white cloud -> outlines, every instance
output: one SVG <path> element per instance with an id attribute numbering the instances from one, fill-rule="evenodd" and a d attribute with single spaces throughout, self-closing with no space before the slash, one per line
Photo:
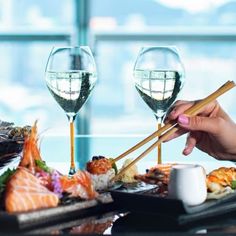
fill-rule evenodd
<path id="1" fill-rule="evenodd" d="M 228 2 L 235 1 L 233 0 L 155 0 L 158 2 L 169 7 L 176 8 L 181 8 L 186 10 L 192 13 L 196 13 L 200 12 L 207 11 L 212 8 L 218 7 Z"/>

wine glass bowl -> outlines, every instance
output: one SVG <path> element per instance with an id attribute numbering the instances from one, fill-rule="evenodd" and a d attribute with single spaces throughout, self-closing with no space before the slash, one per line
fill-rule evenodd
<path id="1" fill-rule="evenodd" d="M 49 56 L 48 61 L 46 66 L 45 77 L 46 84 L 50 92 L 54 98 L 60 106 L 64 111 L 70 123 L 70 133 L 71 155 L 71 161 L 69 174 L 72 175 L 75 173 L 74 148 L 74 121 L 78 112 L 87 100 L 96 83 L 97 78 L 96 71 L 96 67 L 95 62 L 89 46 L 67 47 L 57 47 L 53 48 Z"/>
<path id="2" fill-rule="evenodd" d="M 135 63 L 134 68 L 134 74 L 135 86 L 140 95 L 144 101 L 149 107 L 153 112 L 157 120 L 158 128 L 160 128 L 164 117 L 167 111 L 176 99 L 178 94 L 183 86 L 184 78 L 184 68 L 179 55 L 177 48 L 174 46 L 159 46 L 155 47 L 145 47 L 141 48 Z M 158 163 L 161 163 L 161 148 L 159 144 L 158 157 Z"/>

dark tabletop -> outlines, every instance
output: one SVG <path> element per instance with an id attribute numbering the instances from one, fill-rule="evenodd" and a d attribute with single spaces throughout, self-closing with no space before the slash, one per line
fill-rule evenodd
<path id="1" fill-rule="evenodd" d="M 62 222 L 56 222 L 53 224 L 46 224 L 39 226 L 21 230 L 7 229 L 1 229 L 1 235 L 19 234 L 26 235 L 38 235 L 67 234 L 78 234 L 83 235 L 87 234 L 94 235 L 139 235 L 137 234 L 146 235 L 150 235 L 154 234 L 165 235 L 171 234 L 180 235 L 205 234 L 236 234 L 236 212 L 228 214 L 223 214 L 216 217 L 211 217 L 206 219 L 184 224 L 179 224 L 177 220 L 172 217 L 164 216 L 162 215 L 136 214 L 125 212 L 121 212 L 115 210 L 111 211 L 105 212 L 101 214 L 81 216 Z"/>

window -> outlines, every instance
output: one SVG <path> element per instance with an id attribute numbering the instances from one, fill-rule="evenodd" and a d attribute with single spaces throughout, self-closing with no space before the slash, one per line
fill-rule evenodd
<path id="1" fill-rule="evenodd" d="M 39 125 L 44 129 L 54 132 L 68 134 L 68 129 L 65 114 L 49 94 L 43 81 L 46 62 L 51 47 L 64 44 L 71 44 L 76 37 L 79 30 L 87 30 L 83 17 L 79 12 L 78 8 L 81 2 L 87 6 L 90 13 L 89 28 L 90 37 L 88 43 L 92 48 L 98 68 L 98 82 L 86 107 L 79 112 L 80 116 L 85 118 L 81 123 L 81 134 L 116 136 L 124 143 L 124 150 L 156 129 L 156 122 L 153 113 L 142 100 L 135 89 L 133 82 L 133 66 L 140 47 L 144 45 L 165 45 L 174 44 L 179 48 L 186 71 L 186 82 L 178 98 L 193 99 L 204 97 L 227 80 L 234 80 L 236 72 L 235 60 L 236 54 L 236 2 L 228 0 L 216 1 L 209 0 L 205 1 L 139 0 L 86 0 L 82 1 L 72 0 L 63 1 L 51 0 L 37 0 L 33 1 L 23 0 L 0 0 L 0 83 L 1 87 L 0 100 L 0 109 L 1 119 L 15 122 L 18 126 L 33 123 L 35 119 L 40 119 Z M 183 138 L 164 145 L 163 151 L 167 161 L 174 161 L 180 157 L 182 162 L 181 150 L 184 145 L 184 138 Z M 231 92 L 219 99 L 225 108 L 236 120 L 236 109 L 233 104 L 235 93 Z M 105 153 L 120 154 L 122 150 L 109 140 Z M 91 143 L 90 149 L 99 151 L 99 146 L 108 140 L 96 140 Z M 81 144 L 81 152 L 86 154 L 86 159 L 90 156 L 87 152 L 89 147 L 86 142 Z M 204 154 L 194 151 L 191 160 L 198 160 Z M 86 27 L 82 29 L 78 27 Z"/>
<path id="2" fill-rule="evenodd" d="M 123 0 L 104 1 L 92 0 L 90 25 L 91 31 L 94 36 L 94 45 L 99 72 L 100 82 L 95 89 L 91 104 L 91 133 L 100 133 L 128 135 L 132 134 L 145 136 L 153 132 L 156 127 L 156 123 L 151 111 L 135 91 L 132 79 L 132 69 L 140 47 L 144 45 L 175 45 L 179 48 L 186 71 L 186 81 L 179 98 L 188 99 L 196 99 L 204 97 L 226 81 L 235 79 L 236 70 L 236 32 L 235 28 L 236 10 L 236 3 L 232 1 L 220 1 L 220 3 L 212 1 L 192 1 L 188 4 L 188 1 L 136 0 L 127 1 Z M 164 161 L 174 161 L 180 157 L 182 161 L 181 152 L 184 145 L 184 138 L 164 145 Z M 233 104 L 235 94 L 231 92 L 219 99 L 224 108 L 236 119 L 236 110 Z M 191 160 L 198 160 L 202 156 L 207 156 L 202 153 L 195 151 L 192 156 Z M 106 5 L 106 10 L 102 6 Z"/>
<path id="3" fill-rule="evenodd" d="M 0 119 L 13 122 L 18 126 L 31 125 L 38 118 L 39 130 L 44 133 L 43 137 L 50 134 L 63 133 L 67 135 L 68 131 L 66 116 L 50 95 L 44 82 L 44 72 L 48 56 L 50 51 L 53 46 L 65 45 L 70 44 L 75 32 L 75 5 L 73 0 L 62 1 L 52 0 L 37 0 L 33 1 L 23 0 L 10 0 L 8 1 L 0 0 L 0 63 L 1 67 L 0 74 Z M 62 134 L 60 137 L 51 139 L 47 137 L 42 143 L 42 156 L 48 161 L 63 161 L 68 160 L 69 152 L 69 144 Z M 58 151 L 54 150 L 56 145 L 58 145 Z"/>
<path id="4" fill-rule="evenodd" d="M 5 120 L 12 121 L 18 125 L 32 124 L 36 119 L 40 120 L 39 124 L 43 127 L 50 128 L 56 125 L 65 124 L 63 113 L 52 98 L 48 94 L 44 81 L 44 72 L 48 56 L 50 51 L 53 46 L 69 44 L 72 36 L 74 25 L 74 5 L 72 0 L 58 2 L 53 0 L 49 2 L 44 0 L 34 1 L 20 0 L 22 1 L 12 0 L 6 1 L 0 0 L 0 61 L 1 65 L 0 78 L 1 83 L 0 104 L 0 109 L 1 119 Z"/>

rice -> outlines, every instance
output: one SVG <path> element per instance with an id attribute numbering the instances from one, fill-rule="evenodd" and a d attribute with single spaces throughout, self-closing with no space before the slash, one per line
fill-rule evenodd
<path id="1" fill-rule="evenodd" d="M 110 187 L 111 183 L 111 179 L 115 176 L 115 171 L 113 168 L 109 170 L 104 174 L 91 174 L 91 177 L 93 185 L 96 191 L 97 190 L 105 190 Z"/>

